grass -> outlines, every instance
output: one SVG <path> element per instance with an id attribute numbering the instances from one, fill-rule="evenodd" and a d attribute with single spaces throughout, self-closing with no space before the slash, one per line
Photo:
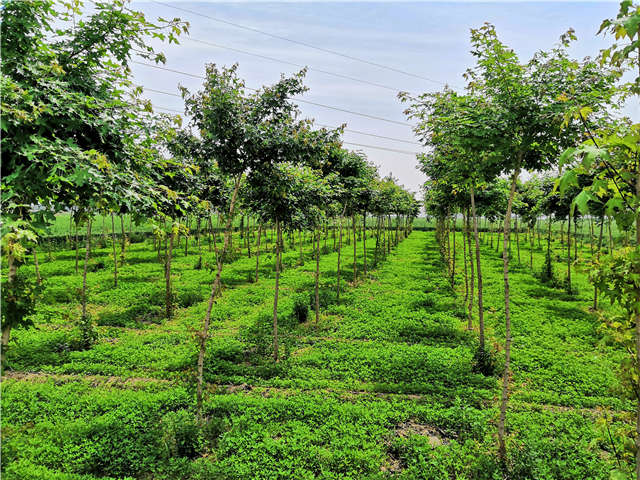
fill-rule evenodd
<path id="1" fill-rule="evenodd" d="M 176 254 L 174 283 L 178 299 L 185 299 L 170 322 L 154 313 L 164 300 L 162 269 L 149 242 L 130 246 L 118 289 L 113 288 L 107 248 L 95 250 L 95 258 L 105 258 L 106 268 L 89 273 L 90 307 L 99 335 L 97 343 L 85 351 L 77 345 L 78 285 L 73 251 L 53 252 L 53 261 L 42 260 L 41 271 L 47 282 L 44 301 L 37 307 L 34 329 L 16 330 L 9 354 L 10 373 L 2 381 L 2 473 L 9 479 L 93 480 L 99 478 L 174 479 L 290 479 L 502 479 L 495 446 L 499 377 L 474 374 L 472 361 L 477 345 L 476 332 L 467 331 L 460 293 L 462 278 L 458 273 L 456 290 L 451 288 L 432 233 L 415 231 L 358 284 L 345 283 L 339 303 L 334 295 L 337 254 L 330 250 L 321 257 L 321 318 L 317 325 L 312 314 L 301 324 L 293 308 L 311 297 L 315 264 L 307 253 L 306 265 L 297 265 L 297 246 L 285 252 L 279 312 L 283 360 L 276 365 L 271 359 L 271 314 L 273 298 L 273 258 L 264 253 L 259 282 L 247 281 L 256 259 L 242 257 L 224 267 L 225 292 L 217 302 L 204 370 L 208 388 L 204 407 L 205 423 L 197 424 L 194 414 L 195 329 L 200 328 L 212 273 L 192 268 L 197 256 Z M 601 341 L 597 318 L 587 310 L 591 295 L 584 272 L 575 275 L 580 294 L 574 297 L 540 282 L 526 266 L 512 262 L 513 392 L 507 419 L 510 475 L 519 479 L 608 479 L 615 462 L 613 449 L 601 429 L 605 406 L 614 432 L 632 406 L 615 393 L 617 365 L 624 353 Z M 489 341 L 499 346 L 503 340 L 502 259 L 492 248 L 482 247 Z M 352 246 L 343 246 L 343 279 L 352 279 Z M 362 244 L 358 243 L 358 271 L 363 272 Z M 535 264 L 541 266 L 545 253 L 535 250 Z M 373 257 L 374 241 L 367 241 L 369 263 Z M 530 257 L 522 246 L 523 263 Z"/>

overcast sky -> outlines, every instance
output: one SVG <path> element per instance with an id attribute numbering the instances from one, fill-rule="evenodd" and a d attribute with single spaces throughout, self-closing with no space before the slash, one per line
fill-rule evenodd
<path id="1" fill-rule="evenodd" d="M 403 106 L 397 99 L 394 89 L 421 93 L 441 89 L 445 83 L 455 88 L 464 87 L 463 72 L 474 63 L 469 51 L 469 30 L 488 22 L 495 24 L 501 40 L 514 49 L 524 63 L 536 50 L 551 48 L 568 28 L 574 28 L 578 37 L 571 51 L 575 57 L 595 56 L 600 49 L 610 44 L 612 39 L 595 35 L 602 19 L 615 16 L 619 7 L 617 2 L 479 2 L 471 0 L 463 2 L 268 2 L 260 0 L 249 2 L 195 2 L 183 0 L 161 2 L 198 13 L 190 13 L 152 2 L 133 1 L 132 6 L 150 17 L 179 17 L 190 22 L 190 36 L 181 38 L 180 45 L 161 46 L 167 57 L 166 67 L 199 75 L 203 75 L 205 63 L 225 65 L 239 62 L 239 73 L 250 87 L 257 87 L 277 81 L 281 73 L 292 74 L 298 67 L 196 42 L 200 40 L 311 67 L 306 82 L 310 90 L 303 98 L 310 101 L 404 123 Z M 373 119 L 308 104 L 300 104 L 303 114 L 323 125 L 336 126 L 346 122 L 348 129 L 415 142 L 410 126 Z M 382 176 L 391 172 L 409 189 L 417 192 L 424 178 L 416 169 L 415 155 L 352 145 L 344 146 L 365 151 L 370 161 L 379 166 Z M 199 79 L 134 64 L 135 81 L 149 88 L 177 93 L 178 83 L 195 90 L 202 83 Z M 416 76 L 385 69 L 212 20 L 206 15 L 387 66 Z M 343 136 L 346 142 L 376 146 L 411 152 L 420 152 L 420 145 L 389 140 L 348 132 Z M 146 91 L 146 95 L 158 106 L 182 110 L 182 99 Z M 316 68 L 392 87 L 388 89 L 317 72 Z M 636 104 L 626 109 L 636 119 L 640 118 L 640 106 Z"/>

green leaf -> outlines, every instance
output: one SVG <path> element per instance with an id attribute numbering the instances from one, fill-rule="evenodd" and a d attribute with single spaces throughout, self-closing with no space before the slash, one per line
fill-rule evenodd
<path id="1" fill-rule="evenodd" d="M 588 201 L 598 201 L 596 197 L 588 190 L 582 190 L 576 197 L 572 202 L 571 207 L 571 215 L 573 216 L 576 205 L 581 215 L 585 215 L 589 212 L 588 205 Z"/>
<path id="2" fill-rule="evenodd" d="M 573 186 L 579 186 L 577 173 L 573 170 L 568 170 L 556 183 L 554 186 L 553 193 L 554 193 L 559 189 L 561 194 L 565 192 L 568 187 Z"/>

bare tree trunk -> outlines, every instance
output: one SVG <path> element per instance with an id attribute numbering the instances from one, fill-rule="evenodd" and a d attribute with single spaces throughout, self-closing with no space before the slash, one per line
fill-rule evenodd
<path id="1" fill-rule="evenodd" d="M 505 428 L 506 411 L 508 399 L 510 376 L 511 346 L 511 328 L 510 307 L 509 284 L 509 258 L 507 250 L 507 245 L 510 234 L 510 226 L 512 205 L 520 169 L 518 166 L 512 176 L 510 193 L 504 223 L 503 254 L 503 264 L 505 299 L 505 364 L 501 396 L 500 413 L 498 425 L 499 456 L 504 465 L 506 461 Z M 517 162 L 520 163 L 522 159 L 521 153 Z"/>
<path id="2" fill-rule="evenodd" d="M 578 223 L 577 219 L 574 219 L 574 261 L 577 261 L 578 257 Z"/>
<path id="3" fill-rule="evenodd" d="M 462 209 L 462 228 L 463 226 L 462 235 L 463 257 L 464 273 L 465 293 L 464 302 L 465 308 L 468 304 L 469 294 L 469 283 L 468 274 L 467 257 L 466 240 L 467 230 L 466 225 L 467 225 L 465 212 Z"/>
<path id="4" fill-rule="evenodd" d="M 593 243 L 594 237 L 593 216 L 589 216 L 590 236 L 590 242 L 589 240 L 591 257 L 593 258 L 594 254 L 594 247 Z"/>
<path id="5" fill-rule="evenodd" d="M 597 260 L 599 263 L 602 244 L 604 225 L 604 214 L 601 218 L 601 222 L 599 236 L 597 252 Z M 598 309 L 598 290 L 597 285 L 594 285 L 594 298 L 593 309 L 596 310 Z"/>
<path id="6" fill-rule="evenodd" d="M 37 285 L 41 285 L 42 282 L 39 268 L 39 264 L 37 254 L 37 246 L 33 246 L 33 254 L 34 264 L 36 276 L 36 281 Z"/>
<path id="7" fill-rule="evenodd" d="M 342 241 L 343 231 L 343 218 L 346 211 L 346 205 L 345 205 L 342 213 L 339 219 L 339 234 L 338 245 L 337 268 L 337 302 L 340 298 L 340 292 L 341 274 L 340 276 L 341 264 L 340 262 L 341 258 Z"/>
<path id="8" fill-rule="evenodd" d="M 171 275 L 171 264 L 174 240 L 175 234 L 173 229 L 173 225 L 171 225 L 171 231 L 169 235 L 169 244 L 168 249 L 165 254 L 165 298 L 166 316 L 168 320 L 172 318 L 172 298 Z"/>
<path id="9" fill-rule="evenodd" d="M 12 325 L 6 322 L 2 322 L 2 329 L 0 355 L 0 367 L 3 374 L 6 360 L 6 353 L 10 336 Z M 12 253 L 12 246 L 7 249 L 8 266 L 7 283 L 7 287 L 2 288 L 8 288 L 15 281 L 18 266 Z M 77 232 L 77 225 L 76 230 Z"/>
<path id="10" fill-rule="evenodd" d="M 367 274 L 367 257 L 366 236 L 367 238 L 366 231 L 366 222 L 367 214 L 365 210 L 363 213 L 363 255 L 364 261 L 363 270 L 365 278 L 366 278 Z"/>
<path id="11" fill-rule="evenodd" d="M 567 293 L 571 294 L 572 290 L 571 285 L 571 234 L 570 236 L 571 228 L 571 214 L 569 214 L 567 218 L 568 218 L 567 229 Z"/>
<path id="12" fill-rule="evenodd" d="M 87 272 L 90 253 L 91 222 L 91 218 L 89 218 L 87 225 L 86 235 L 85 240 L 85 256 L 83 270 L 83 276 L 82 299 L 82 320 L 85 321 L 86 317 L 87 295 Z"/>
<path id="13" fill-rule="evenodd" d="M 320 267 L 320 230 L 316 229 L 317 234 L 316 247 L 316 261 L 315 284 L 315 321 L 317 325 L 319 318 L 319 282 L 320 270 L 319 265 Z"/>
<path id="14" fill-rule="evenodd" d="M 473 183 L 471 187 L 471 203 L 473 219 L 473 223 L 475 243 L 476 264 L 478 285 L 478 311 L 479 333 L 479 342 L 481 351 L 485 350 L 484 314 L 483 305 L 483 284 L 481 267 L 480 246 L 478 234 L 477 221 L 475 202 L 475 183 Z"/>
<path id="15" fill-rule="evenodd" d="M 79 248 L 78 227 L 78 222 L 76 218 L 75 223 L 75 273 L 78 274 L 79 253 Z"/>
<path id="16" fill-rule="evenodd" d="M 122 215 L 120 216 L 121 228 L 121 255 L 124 259 L 126 244 L 126 237 L 125 233 L 124 216 Z"/>
<path id="17" fill-rule="evenodd" d="M 262 223 L 259 224 L 256 251 L 256 261 L 255 276 L 255 280 L 256 284 L 258 282 L 259 272 L 259 264 L 260 246 L 262 231 Z"/>
<path id="18" fill-rule="evenodd" d="M 517 247 L 517 251 L 518 261 L 519 265 L 521 262 L 520 249 L 519 236 L 519 232 L 518 217 L 516 214 L 515 219 L 516 241 Z"/>
<path id="19" fill-rule="evenodd" d="M 199 215 L 197 219 L 197 223 L 196 227 L 197 231 L 196 239 L 200 265 L 202 262 L 202 258 L 201 237 L 201 218 Z"/>
<path id="20" fill-rule="evenodd" d="M 530 268 L 533 272 L 533 252 L 535 244 L 535 221 L 533 225 L 533 226 L 530 227 L 529 237 L 530 257 Z"/>
<path id="21" fill-rule="evenodd" d="M 456 261 L 456 214 L 453 215 L 452 224 L 453 228 L 452 235 L 452 245 L 453 243 L 452 252 L 452 262 L 451 279 L 451 283 L 452 289 L 455 285 Z"/>
<path id="22" fill-rule="evenodd" d="M 391 248 L 391 230 L 392 228 L 391 215 L 388 215 L 388 229 L 386 233 L 387 239 L 387 254 L 390 254 Z"/>
<path id="23" fill-rule="evenodd" d="M 353 240 L 353 279 L 354 285 L 357 281 L 357 246 L 356 229 L 355 214 L 352 214 L 352 218 Z"/>
<path id="24" fill-rule="evenodd" d="M 280 270 L 280 254 L 281 232 L 280 222 L 277 219 L 276 224 L 276 271 L 273 314 L 273 350 L 274 360 L 277 364 L 279 360 L 278 327 L 277 316 L 277 310 L 279 290 Z"/>
<path id="25" fill-rule="evenodd" d="M 213 226 L 211 216 L 210 214 L 208 218 L 209 232 L 209 244 L 208 246 L 209 252 L 212 252 L 212 236 L 216 234 L 215 233 L 213 230 Z"/>
<path id="26" fill-rule="evenodd" d="M 185 220 L 186 225 L 185 238 L 185 257 L 188 257 L 188 243 L 190 231 L 189 232 L 190 222 L 188 215 Z"/>
<path id="27" fill-rule="evenodd" d="M 611 254 L 613 251 L 613 247 L 614 247 L 613 243 L 612 232 L 611 223 L 612 225 L 612 218 L 610 217 L 608 217 L 608 226 L 609 246 L 609 253 Z"/>
<path id="28" fill-rule="evenodd" d="M 196 407 L 198 419 L 202 419 L 203 378 L 204 370 L 204 359 L 206 351 L 206 340 L 208 340 L 212 307 L 215 299 L 219 293 L 221 285 L 221 274 L 223 267 L 223 262 L 228 248 L 230 244 L 230 237 L 232 233 L 232 226 L 234 210 L 242 176 L 238 175 L 236 178 L 233 192 L 226 221 L 223 248 L 220 254 L 215 243 L 215 234 L 214 237 L 214 242 L 216 257 L 216 274 L 209 299 L 208 306 L 203 325 L 203 329 L 199 334 L 199 352 L 197 368 L 197 402 Z"/>
<path id="29" fill-rule="evenodd" d="M 112 245 L 114 261 L 114 287 L 117 288 L 118 282 L 118 270 L 117 272 L 118 264 L 118 260 L 116 250 L 115 224 L 114 218 L 114 214 L 112 211 L 111 215 L 112 231 Z"/>
<path id="30" fill-rule="evenodd" d="M 299 237 L 298 241 L 299 245 L 299 262 L 298 260 L 299 265 L 304 265 L 303 244 L 303 233 L 301 228 L 298 233 L 299 233 Z"/>
<path id="31" fill-rule="evenodd" d="M 377 266 L 378 261 L 379 249 L 380 238 L 381 230 L 381 217 L 379 216 L 377 217 L 376 232 L 376 240 L 374 254 L 374 267 Z"/>
<path id="32" fill-rule="evenodd" d="M 469 211 L 469 207 L 467 207 L 467 216 L 466 221 L 467 237 L 466 241 L 467 241 L 469 255 L 470 273 L 470 292 L 468 304 L 468 329 L 472 331 L 473 325 L 473 315 L 474 293 L 474 257 L 472 247 L 471 239 Z"/>
<path id="33" fill-rule="evenodd" d="M 70 210 L 69 213 L 69 228 L 67 240 L 67 244 L 70 250 L 72 248 L 73 228 L 73 217 L 72 210 Z"/>

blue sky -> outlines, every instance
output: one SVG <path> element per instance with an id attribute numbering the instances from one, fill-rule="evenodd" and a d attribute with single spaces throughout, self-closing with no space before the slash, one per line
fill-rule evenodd
<path id="1" fill-rule="evenodd" d="M 168 4 L 378 63 L 434 80 L 430 81 L 383 69 L 231 26 L 152 2 L 133 1 L 132 6 L 150 17 L 179 17 L 190 22 L 190 38 L 200 40 L 362 79 L 406 91 L 421 92 L 441 89 L 444 83 L 460 88 L 465 85 L 461 74 L 474 63 L 469 51 L 469 30 L 487 21 L 495 24 L 502 41 L 516 50 L 522 61 L 528 60 L 536 50 L 550 48 L 569 27 L 574 28 L 578 37 L 572 49 L 574 57 L 596 56 L 600 49 L 610 44 L 612 39 L 595 35 L 602 19 L 615 16 L 618 6 L 617 2 L 479 2 L 471 0 L 460 2 L 269 2 L 260 0 L 251 2 L 202 2 L 161 0 Z M 202 44 L 184 37 L 179 45 L 162 45 L 167 57 L 166 67 L 202 75 L 206 63 L 228 65 L 238 61 L 240 75 L 246 79 L 247 86 L 256 87 L 276 81 L 282 73 L 288 74 L 298 71 L 297 67 Z M 306 84 L 311 88 L 303 99 L 406 123 L 394 91 L 312 71 L 308 72 Z M 347 122 L 347 128 L 408 141 L 415 141 L 409 126 L 375 120 L 302 103 L 302 114 L 316 119 L 319 124 L 334 126 Z M 408 188 L 417 191 L 424 178 L 416 169 L 415 155 L 346 145 L 364 151 L 372 162 L 378 165 L 382 174 L 392 173 Z M 134 64 L 135 81 L 149 88 L 177 92 L 178 83 L 197 90 L 201 80 Z M 420 146 L 347 132 L 344 141 L 412 152 L 420 151 Z M 145 92 L 155 105 L 182 110 L 181 98 L 149 92 Z M 636 119 L 640 118 L 640 107 L 634 104 L 626 109 Z"/>

